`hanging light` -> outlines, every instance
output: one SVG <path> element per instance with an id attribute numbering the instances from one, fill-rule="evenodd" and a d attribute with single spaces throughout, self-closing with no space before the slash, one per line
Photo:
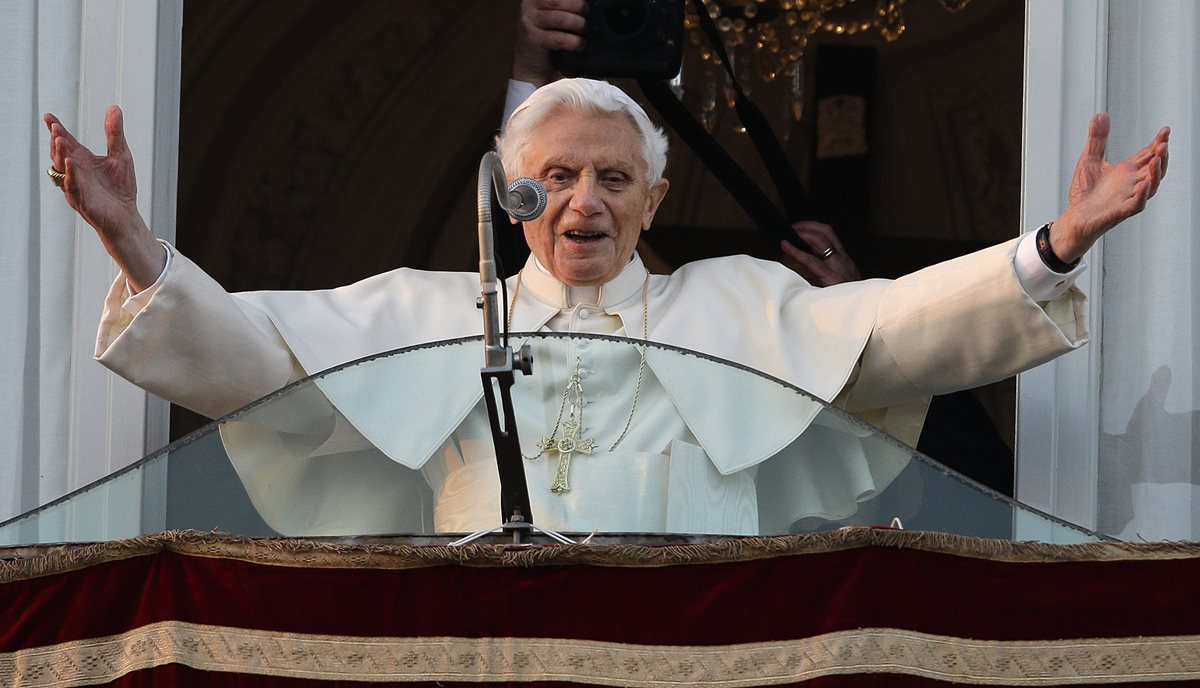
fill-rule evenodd
<path id="1" fill-rule="evenodd" d="M 748 94 L 756 83 L 782 87 L 782 115 L 786 121 L 798 121 L 804 115 L 804 57 L 812 38 L 818 34 L 850 36 L 876 31 L 888 42 L 896 41 L 906 29 L 903 10 L 908 0 L 703 0 L 706 10 L 715 23 L 724 42 L 733 70 Z M 732 109 L 733 93 L 727 86 L 720 89 L 710 88 L 709 84 L 726 82 L 720 71 L 720 59 L 712 49 L 701 29 L 694 7 L 689 4 L 685 16 L 685 25 L 694 54 L 698 56 L 704 76 L 705 90 L 701 95 L 701 119 L 711 131 L 719 104 Z M 957 12 L 964 8 L 971 0 L 939 0 L 947 11 Z M 873 10 L 854 12 L 854 7 L 865 8 L 872 2 L 876 2 Z"/>

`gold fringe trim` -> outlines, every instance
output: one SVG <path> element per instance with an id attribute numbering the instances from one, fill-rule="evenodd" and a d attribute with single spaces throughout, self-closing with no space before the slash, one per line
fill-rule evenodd
<path id="1" fill-rule="evenodd" d="M 0 560 L 0 583 L 78 570 L 102 563 L 164 552 L 292 567 L 403 569 L 447 565 L 487 567 L 521 567 L 551 565 L 585 565 L 627 567 L 652 567 L 733 562 L 839 551 L 867 547 L 901 548 L 997 561 L 1027 563 L 1184 559 L 1200 557 L 1200 543 L 1182 542 L 1145 543 L 1107 542 L 1064 545 L 984 539 L 942 533 L 864 528 L 847 528 L 835 531 L 799 536 L 747 537 L 695 544 L 656 546 L 632 545 L 572 545 L 514 549 L 505 545 L 471 545 L 460 547 L 334 542 L 298 539 L 260 539 L 194 531 L 171 531 L 110 542 L 21 548 L 24 556 Z"/>
<path id="2" fill-rule="evenodd" d="M 167 621 L 149 625 L 118 635 L 0 654 L 0 685 L 16 688 L 70 688 L 111 681 L 131 672 L 174 663 L 200 670 L 294 678 L 372 682 L 410 682 L 425 681 L 498 682 L 567 681 L 591 685 L 645 687 L 699 685 L 735 688 L 793 683 L 830 675 L 905 674 L 954 683 L 1032 686 L 1200 679 L 1200 636 L 1042 641 L 980 641 L 885 628 L 861 629 L 787 641 L 716 646 L 659 646 L 558 639 L 516 638 L 382 638 L 294 634 Z"/>

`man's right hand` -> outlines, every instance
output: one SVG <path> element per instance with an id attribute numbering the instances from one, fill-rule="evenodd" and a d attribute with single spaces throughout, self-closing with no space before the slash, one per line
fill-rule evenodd
<path id="1" fill-rule="evenodd" d="M 576 51 L 582 50 L 584 46 L 583 32 L 586 24 L 587 0 L 522 0 L 513 61 L 512 78 L 540 87 L 553 81 L 555 71 L 550 58 L 550 52 L 555 50 Z"/>
<path id="2" fill-rule="evenodd" d="M 135 292 L 143 290 L 157 280 L 165 266 L 166 253 L 146 225 L 136 206 L 137 189 L 133 160 L 123 132 L 123 112 L 114 104 L 107 110 L 104 125 L 107 143 L 107 156 L 97 156 L 75 138 L 55 115 L 47 113 L 43 118 L 50 132 L 50 157 L 53 168 L 65 174 L 62 187 L 67 203 L 95 229 L 108 252 L 123 270 L 130 286 Z"/>

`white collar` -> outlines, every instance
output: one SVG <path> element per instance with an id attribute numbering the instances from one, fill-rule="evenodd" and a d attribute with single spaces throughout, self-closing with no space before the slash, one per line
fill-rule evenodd
<path id="1" fill-rule="evenodd" d="M 558 309 L 568 309 L 579 304 L 596 304 L 610 312 L 616 307 L 632 299 L 639 298 L 648 273 L 636 252 L 620 273 L 612 280 L 600 286 L 574 287 L 562 283 L 556 278 L 531 254 L 522 272 L 523 288 L 539 300 Z"/>

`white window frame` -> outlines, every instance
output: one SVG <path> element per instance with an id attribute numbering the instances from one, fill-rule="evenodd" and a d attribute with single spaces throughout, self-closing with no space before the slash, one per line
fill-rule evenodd
<path id="1" fill-rule="evenodd" d="M 1023 123 L 1021 223 L 1028 232 L 1057 217 L 1066 204 L 1070 180 L 1085 139 L 1087 122 L 1093 113 L 1107 109 L 1108 0 L 1027 0 Z M 1103 264 L 1103 239 L 1086 255 L 1091 268 L 1077 285 L 1088 295 L 1091 345 L 1018 376 L 1016 496 L 1020 501 L 1086 527 L 1095 528 L 1096 520 L 1099 428 L 1101 311 Z"/>
<path id="2" fill-rule="evenodd" d="M 125 117 L 125 131 L 137 168 L 139 209 L 158 238 L 174 240 L 178 167 L 179 100 L 183 7 L 179 0 L 85 0 L 81 4 L 78 106 L 73 118 L 78 136 L 97 152 L 104 151 L 103 115 L 109 103 L 121 104 Z M 90 226 L 77 217 L 75 224 L 73 347 L 70 380 L 70 438 L 66 490 L 74 490 L 127 465 L 168 442 L 169 404 L 115 376 L 93 360 L 95 334 L 105 294 L 118 271 Z M 161 501 L 165 498 L 165 475 L 146 475 L 143 496 L 151 498 L 138 509 L 127 503 L 108 504 L 110 530 L 160 527 L 164 517 Z M 134 519 L 140 512 L 143 525 L 114 518 L 118 513 Z M 110 538 L 120 534 L 107 531 L 96 536 Z"/>

